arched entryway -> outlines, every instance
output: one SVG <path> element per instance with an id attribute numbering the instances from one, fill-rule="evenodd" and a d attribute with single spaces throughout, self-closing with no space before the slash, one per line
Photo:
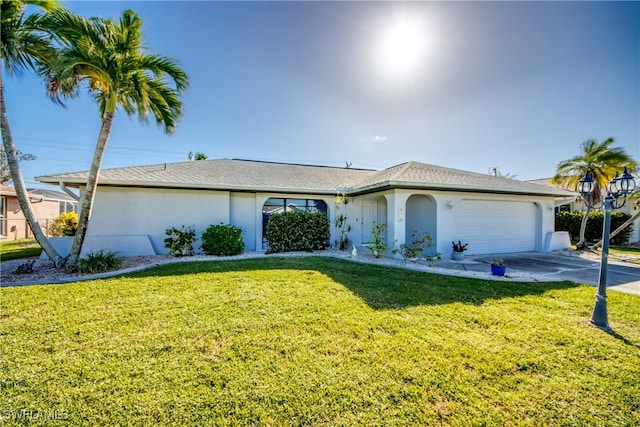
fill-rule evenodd
<path id="1" fill-rule="evenodd" d="M 406 206 L 405 238 L 407 243 L 411 243 L 411 237 L 414 232 L 418 233 L 427 232 L 431 235 L 433 245 L 431 249 L 432 254 L 436 252 L 437 242 L 437 207 L 435 199 L 427 195 L 412 195 L 407 199 Z"/>

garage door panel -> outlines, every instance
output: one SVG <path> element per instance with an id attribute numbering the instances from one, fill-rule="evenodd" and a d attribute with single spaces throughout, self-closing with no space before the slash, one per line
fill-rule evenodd
<path id="1" fill-rule="evenodd" d="M 469 254 L 520 252 L 536 250 L 536 240 L 538 223 L 537 218 L 537 209 L 535 203 L 523 202 L 465 200 L 460 203 L 456 210 L 455 226 L 456 230 L 456 238 L 469 243 Z"/>

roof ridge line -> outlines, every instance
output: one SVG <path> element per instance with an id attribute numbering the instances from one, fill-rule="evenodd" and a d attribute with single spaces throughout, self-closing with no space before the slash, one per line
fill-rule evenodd
<path id="1" fill-rule="evenodd" d="M 338 169 L 358 170 L 371 171 L 379 171 L 376 169 L 354 168 L 350 167 L 344 167 L 325 165 L 314 165 L 299 163 L 282 162 L 265 160 L 243 159 L 234 158 L 230 159 L 210 159 L 213 160 L 226 160 L 241 161 L 258 163 L 273 164 L 294 166 L 313 167 L 325 168 Z"/>

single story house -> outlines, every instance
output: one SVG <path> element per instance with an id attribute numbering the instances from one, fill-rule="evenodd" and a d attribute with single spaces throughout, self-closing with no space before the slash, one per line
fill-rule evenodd
<path id="1" fill-rule="evenodd" d="M 125 256 L 168 253 L 164 243 L 166 229 L 183 225 L 195 227 L 198 237 L 211 224 L 228 223 L 243 228 L 246 251 L 265 250 L 264 229 L 270 215 L 292 209 L 325 211 L 333 225 L 337 214 L 346 214 L 352 229 L 349 237 L 358 248 L 370 241 L 372 224 L 385 224 L 389 250 L 409 239 L 413 231 L 428 232 L 433 237 L 434 250 L 448 257 L 452 251 L 451 241 L 469 243 L 467 254 L 477 254 L 556 250 L 566 246 L 569 241 L 559 241 L 554 233 L 554 210 L 557 205 L 568 203 L 575 197 L 572 193 L 562 189 L 499 177 L 415 162 L 407 162 L 382 170 L 345 168 L 231 159 L 217 159 L 108 169 L 102 169 L 83 252 L 102 249 L 114 250 Z M 81 196 L 88 171 L 36 177 L 39 182 L 80 189 Z M 337 229 L 332 225 L 331 244 L 337 239 Z M 351 203 L 341 203 L 339 195 L 346 195 Z"/>
<path id="2" fill-rule="evenodd" d="M 0 239 L 5 240 L 11 240 L 28 238 L 32 238 L 33 234 L 27 223 L 24 215 L 18 201 L 17 195 L 14 188 L 4 185 L 0 185 Z M 27 189 L 34 213 L 45 233 L 49 230 L 49 225 L 61 214 L 65 212 L 73 211 L 77 212 L 78 206 L 77 200 L 64 193 L 56 191 L 44 189 Z"/>

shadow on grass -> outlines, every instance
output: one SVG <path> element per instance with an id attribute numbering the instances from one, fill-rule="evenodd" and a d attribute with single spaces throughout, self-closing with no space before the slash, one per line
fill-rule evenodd
<path id="1" fill-rule="evenodd" d="M 625 337 L 614 331 L 605 331 L 605 332 L 614 338 L 621 341 L 622 342 L 627 345 L 640 349 L 640 345 L 636 344 L 629 340 Z"/>
<path id="2" fill-rule="evenodd" d="M 121 277 L 135 278 L 173 276 L 211 272 L 234 272 L 264 270 L 311 270 L 320 272 L 343 285 L 374 309 L 395 309 L 423 305 L 436 305 L 460 302 L 479 305 L 488 300 L 542 294 L 550 290 L 576 287 L 581 285 L 570 281 L 556 282 L 518 282 L 496 281 L 441 275 L 398 268 L 365 264 L 325 257 L 294 257 L 288 258 L 274 257 L 268 258 L 222 261 L 209 261 L 169 264 L 130 274 Z"/>

